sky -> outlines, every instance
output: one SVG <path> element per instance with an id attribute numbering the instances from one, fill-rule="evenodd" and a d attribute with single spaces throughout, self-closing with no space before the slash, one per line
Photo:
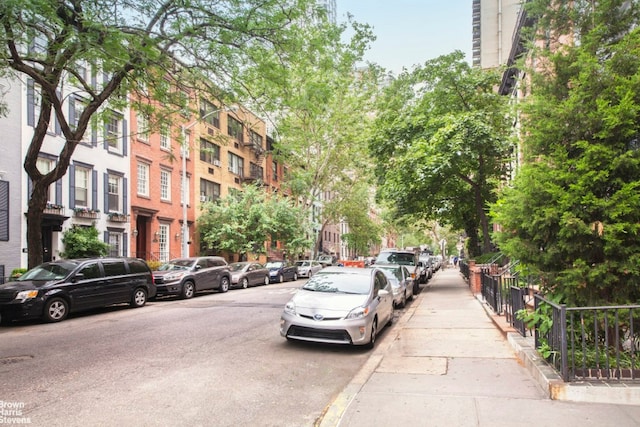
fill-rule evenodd
<path id="1" fill-rule="evenodd" d="M 415 65 L 422 65 L 426 61 L 457 50 L 464 52 L 466 60 L 471 64 L 472 36 L 472 0 L 337 0 L 337 22 L 346 22 L 347 13 L 352 14 L 357 22 L 370 24 L 377 39 L 372 43 L 371 48 L 365 55 L 365 60 L 376 63 L 397 75 L 404 67 L 410 70 Z"/>

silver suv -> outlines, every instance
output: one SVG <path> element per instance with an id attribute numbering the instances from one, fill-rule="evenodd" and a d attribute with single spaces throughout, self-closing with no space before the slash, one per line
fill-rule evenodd
<path id="1" fill-rule="evenodd" d="M 153 276 L 157 289 L 157 296 L 168 295 L 178 295 L 185 299 L 193 297 L 196 292 L 207 290 L 217 290 L 220 292 L 227 292 L 229 288 L 231 280 L 231 274 L 227 263 L 225 259 L 221 257 L 211 256 L 204 256 L 200 257 L 195 257 L 176 259 L 170 261 L 160 266 L 158 270 L 153 272 Z"/>
<path id="2" fill-rule="evenodd" d="M 419 286 L 420 270 L 418 263 L 418 255 L 414 251 L 395 249 L 385 249 L 380 252 L 375 261 L 375 264 L 392 264 L 405 265 L 409 271 L 413 280 L 413 294 L 417 295 L 420 290 Z"/>

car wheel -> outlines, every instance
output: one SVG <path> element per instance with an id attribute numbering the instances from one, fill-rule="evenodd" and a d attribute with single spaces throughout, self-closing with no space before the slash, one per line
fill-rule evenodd
<path id="1" fill-rule="evenodd" d="M 142 307 L 146 304 L 147 298 L 147 292 L 142 288 L 137 288 L 134 292 L 130 303 L 131 307 L 133 307 L 137 308 Z"/>
<path id="2" fill-rule="evenodd" d="M 195 293 L 195 285 L 192 281 L 188 281 L 183 284 L 181 296 L 184 299 L 188 299 L 193 297 Z"/>
<path id="3" fill-rule="evenodd" d="M 219 288 L 219 292 L 224 293 L 228 291 L 229 287 L 229 278 L 225 276 L 223 277 L 222 277 Z"/>
<path id="4" fill-rule="evenodd" d="M 248 288 L 249 284 L 248 278 L 246 277 L 242 279 L 241 284 L 242 288 L 244 289 Z"/>
<path id="5" fill-rule="evenodd" d="M 370 336 L 370 340 L 368 344 L 366 346 L 369 350 L 374 348 L 377 332 L 377 317 L 373 322 L 372 324 Z"/>
<path id="6" fill-rule="evenodd" d="M 403 297 L 400 304 L 399 303 L 399 308 L 404 308 L 406 305 L 406 290 L 405 293 L 404 292 Z"/>
<path id="7" fill-rule="evenodd" d="M 269 276 L 265 276 L 264 281 L 264 285 L 268 285 L 270 282 Z"/>
<path id="8" fill-rule="evenodd" d="M 313 275 L 313 272 L 310 270 L 308 274 L 308 278 L 310 279 Z"/>
<path id="9" fill-rule="evenodd" d="M 283 274 L 280 274 L 278 278 L 279 283 L 283 283 L 284 282 L 284 278 Z"/>
<path id="10" fill-rule="evenodd" d="M 63 320 L 67 317 L 69 310 L 69 306 L 66 300 L 62 298 L 50 298 L 45 304 L 43 316 L 46 322 L 58 322 Z"/>
<path id="11" fill-rule="evenodd" d="M 295 273 L 294 273 L 293 277 L 293 281 L 297 281 L 298 280 L 298 276 L 297 272 Z"/>

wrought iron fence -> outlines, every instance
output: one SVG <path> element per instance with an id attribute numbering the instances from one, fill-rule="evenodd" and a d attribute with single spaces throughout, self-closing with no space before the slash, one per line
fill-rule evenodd
<path id="1" fill-rule="evenodd" d="M 535 295 L 535 309 L 545 315 L 535 327 L 535 346 L 543 356 L 561 375 L 564 381 L 587 380 L 611 380 L 640 381 L 640 305 L 585 307 L 570 307 L 550 301 L 539 295 Z"/>
<path id="2" fill-rule="evenodd" d="M 461 260 L 458 263 L 460 271 L 467 281 L 469 284 L 470 271 L 468 263 L 465 262 Z"/>

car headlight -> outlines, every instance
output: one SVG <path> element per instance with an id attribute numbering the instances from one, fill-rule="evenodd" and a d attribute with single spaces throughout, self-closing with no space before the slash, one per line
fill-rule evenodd
<path id="1" fill-rule="evenodd" d="M 165 275 L 165 281 L 169 281 L 180 280 L 186 274 L 181 272 L 179 273 L 173 273 Z"/>
<path id="2" fill-rule="evenodd" d="M 294 302 L 293 301 L 289 301 L 285 306 L 284 308 L 284 312 L 291 315 L 296 315 L 296 307 Z"/>
<path id="3" fill-rule="evenodd" d="M 36 298 L 38 294 L 38 290 L 29 290 L 25 291 L 22 291 L 17 294 L 15 298 L 17 300 L 25 301 L 31 299 Z"/>
<path id="4" fill-rule="evenodd" d="M 349 313 L 346 317 L 346 319 L 360 319 L 366 317 L 369 312 L 369 307 L 358 307 L 349 312 Z"/>

